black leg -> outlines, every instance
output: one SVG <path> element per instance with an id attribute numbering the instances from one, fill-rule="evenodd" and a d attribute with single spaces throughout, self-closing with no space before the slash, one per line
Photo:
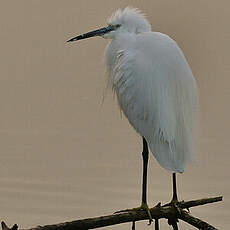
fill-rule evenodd
<path id="1" fill-rule="evenodd" d="M 148 146 L 147 142 L 143 136 L 143 150 L 142 154 L 143 160 L 143 173 L 142 190 L 142 199 L 141 206 L 137 208 L 122 210 L 114 213 L 116 213 L 127 212 L 131 210 L 136 210 L 136 211 L 140 210 L 144 210 L 146 211 L 149 218 L 149 224 L 151 224 L 153 220 L 152 219 L 150 210 L 147 204 L 147 173 L 148 159 L 149 155 Z M 132 225 L 132 229 L 135 229 L 135 222 L 133 222 Z"/>
<path id="2" fill-rule="evenodd" d="M 147 173 L 148 161 L 149 155 L 148 146 L 147 142 L 143 136 L 143 150 L 142 154 L 143 160 L 143 173 L 142 190 L 142 201 L 141 208 L 147 211 L 147 213 L 149 217 L 149 224 L 153 223 L 152 222 L 152 218 L 151 215 L 150 210 L 147 204 Z"/>
<path id="3" fill-rule="evenodd" d="M 173 202 L 178 201 L 177 192 L 176 177 L 176 173 L 174 173 L 172 174 L 173 180 L 173 196 L 172 201 L 175 201 Z"/>
<path id="4" fill-rule="evenodd" d="M 156 219 L 155 222 L 155 230 L 159 230 L 159 219 Z"/>
<path id="5" fill-rule="evenodd" d="M 175 171 L 172 175 L 173 183 L 173 195 L 171 203 L 178 211 L 179 213 L 179 209 L 177 205 L 178 200 L 177 193 L 176 175 Z M 169 226 L 170 224 L 173 228 L 173 230 L 178 230 L 178 220 L 177 218 L 175 219 L 170 219 L 168 220 Z"/>
<path id="6" fill-rule="evenodd" d="M 149 155 L 148 146 L 147 142 L 143 136 L 143 150 L 142 154 L 143 160 L 143 173 L 142 190 L 142 204 L 147 204 L 147 173 L 148 159 Z"/>

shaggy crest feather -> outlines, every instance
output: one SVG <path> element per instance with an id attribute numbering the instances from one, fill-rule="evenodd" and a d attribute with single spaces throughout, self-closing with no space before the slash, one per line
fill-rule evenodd
<path id="1" fill-rule="evenodd" d="M 113 13 L 111 17 L 108 20 L 108 24 L 115 25 L 121 25 L 125 26 L 125 29 L 130 32 L 140 33 L 143 32 L 151 31 L 151 26 L 147 20 L 145 16 L 140 10 L 136 8 L 127 7 L 123 9 L 124 10 L 119 9 Z"/>

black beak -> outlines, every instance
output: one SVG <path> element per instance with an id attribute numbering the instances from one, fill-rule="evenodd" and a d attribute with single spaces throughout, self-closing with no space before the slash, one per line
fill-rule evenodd
<path id="1" fill-rule="evenodd" d="M 110 25 L 109 26 L 98 29 L 84 34 L 76 36 L 77 37 L 72 38 L 66 42 L 71 42 L 84 39 L 96 36 L 101 36 L 116 29 L 117 27 L 118 26 Z"/>

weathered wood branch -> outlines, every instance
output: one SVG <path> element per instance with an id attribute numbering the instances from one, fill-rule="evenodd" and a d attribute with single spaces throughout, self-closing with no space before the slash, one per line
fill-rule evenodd
<path id="1" fill-rule="evenodd" d="M 119 213 L 115 213 L 111 215 L 97 217 L 78 220 L 57 224 L 41 226 L 29 229 L 23 229 L 26 230 L 81 230 L 92 229 L 124 223 L 129 222 L 134 222 L 142 220 L 147 220 L 149 215 L 144 211 L 129 210 L 124 212 Z M 177 208 L 169 204 L 161 206 L 160 203 L 156 206 L 150 209 L 151 213 L 153 219 L 157 220 L 162 218 L 169 219 L 180 219 L 199 229 L 206 230 L 216 230 L 216 228 L 205 222 L 199 219 L 194 217 L 188 212 L 182 209 L 188 209 L 192 207 L 203 205 L 210 203 L 222 201 L 222 196 L 218 197 L 201 199 L 188 201 L 182 201 L 177 203 Z M 15 225 L 11 228 L 7 227 L 7 225 L 2 221 L 2 230 L 17 230 L 17 225 Z"/>
<path id="2" fill-rule="evenodd" d="M 203 230 L 203 229 L 206 230 L 216 230 L 218 229 L 214 227 L 209 224 L 208 223 L 201 220 L 197 218 L 192 216 L 192 215 L 187 212 L 183 210 L 179 218 L 180 219 L 197 228 Z"/>

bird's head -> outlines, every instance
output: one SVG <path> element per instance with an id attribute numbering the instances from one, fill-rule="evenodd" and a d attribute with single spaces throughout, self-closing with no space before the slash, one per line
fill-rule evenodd
<path id="1" fill-rule="evenodd" d="M 137 33 L 147 32 L 151 30 L 151 26 L 145 17 L 141 12 L 141 11 L 136 8 L 133 8 L 127 7 L 123 10 L 119 9 L 112 14 L 112 15 L 108 20 L 108 25 L 114 26 L 117 27 L 117 28 L 109 33 L 103 35 L 103 37 L 108 38 L 114 38 L 115 35 L 119 33 L 127 33 L 125 32 L 139 34 Z"/>
<path id="2" fill-rule="evenodd" d="M 108 20 L 108 26 L 80 35 L 77 36 L 67 41 L 67 42 L 71 42 L 84 39 L 95 36 L 100 36 L 104 38 L 108 38 L 112 39 L 121 33 L 133 33 L 137 34 L 139 33 L 151 31 L 151 26 L 150 24 L 145 17 L 138 9 L 134 8 L 127 7 L 123 10 L 119 9 L 112 14 L 112 15 Z"/>

